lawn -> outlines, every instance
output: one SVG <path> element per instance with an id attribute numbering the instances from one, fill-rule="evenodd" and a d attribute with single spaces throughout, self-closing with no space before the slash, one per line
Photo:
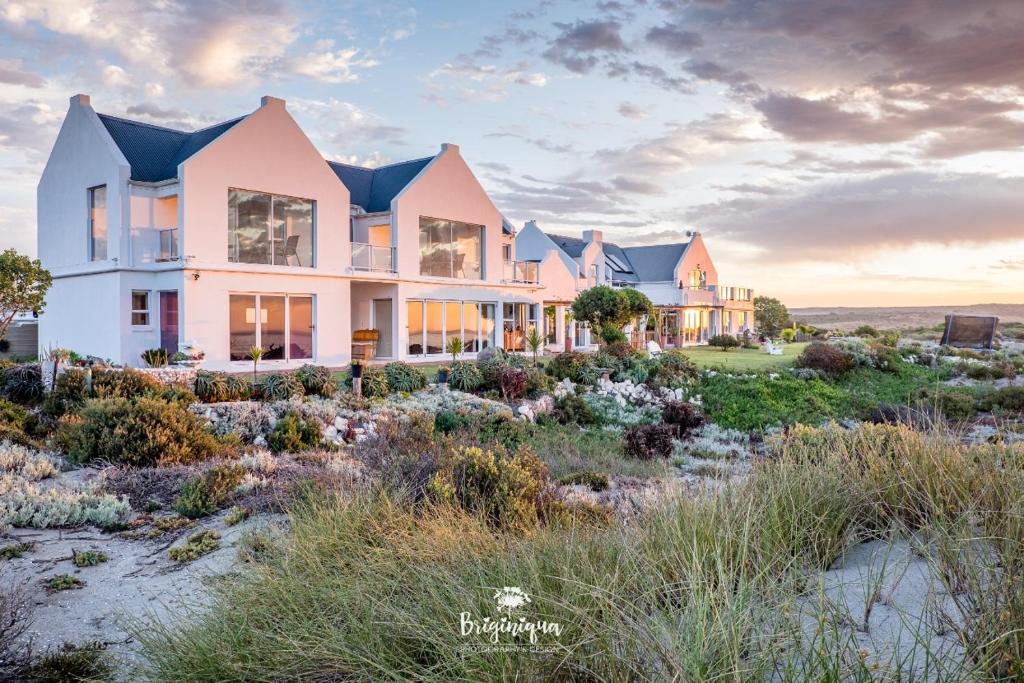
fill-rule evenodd
<path id="1" fill-rule="evenodd" d="M 684 353 L 700 368 L 723 368 L 743 371 L 748 370 L 752 371 L 778 369 L 790 367 L 808 343 L 802 342 L 783 345 L 784 354 L 780 356 L 772 356 L 759 349 L 737 349 L 726 351 L 706 346 L 683 348 Z"/>

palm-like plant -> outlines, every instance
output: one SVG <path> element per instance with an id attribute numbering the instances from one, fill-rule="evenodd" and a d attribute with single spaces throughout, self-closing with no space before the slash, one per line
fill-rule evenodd
<path id="1" fill-rule="evenodd" d="M 534 364 L 535 366 L 537 364 L 538 354 L 543 344 L 543 340 L 536 326 L 531 326 L 528 331 L 524 341 L 533 354 Z"/>
<path id="2" fill-rule="evenodd" d="M 257 345 L 253 345 L 249 348 L 248 355 L 253 364 L 253 381 L 256 382 L 257 376 L 257 368 L 258 362 L 262 359 L 264 351 L 262 347 Z"/>
<path id="3" fill-rule="evenodd" d="M 452 356 L 452 361 L 453 365 L 457 361 L 457 357 L 464 352 L 464 344 L 461 337 L 456 336 L 449 339 L 446 346 L 446 352 Z"/>

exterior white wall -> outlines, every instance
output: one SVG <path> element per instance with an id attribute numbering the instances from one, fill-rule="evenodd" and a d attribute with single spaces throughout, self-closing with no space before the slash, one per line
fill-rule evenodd
<path id="1" fill-rule="evenodd" d="M 39 349 L 60 348 L 71 349 L 82 355 L 91 355 L 116 361 L 121 361 L 122 322 L 120 315 L 122 307 L 120 300 L 120 276 L 116 271 L 82 277 L 56 277 L 46 297 L 47 305 L 39 320 Z"/>

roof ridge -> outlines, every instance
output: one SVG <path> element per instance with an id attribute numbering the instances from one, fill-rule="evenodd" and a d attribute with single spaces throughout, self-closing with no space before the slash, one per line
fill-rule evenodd
<path id="1" fill-rule="evenodd" d="M 126 123 L 179 134 L 188 136 L 192 133 L 189 132 L 156 124 L 145 122 L 114 115 L 96 112 L 98 116 Z"/>
<path id="2" fill-rule="evenodd" d="M 435 158 L 438 155 L 430 155 L 428 156 L 396 162 L 375 167 L 369 167 L 356 165 L 338 161 L 326 160 L 329 164 L 333 164 L 355 169 L 373 172 L 381 169 L 428 160 Z"/>

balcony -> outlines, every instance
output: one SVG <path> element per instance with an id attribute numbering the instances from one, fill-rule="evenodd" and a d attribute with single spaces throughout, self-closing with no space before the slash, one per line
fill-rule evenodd
<path id="1" fill-rule="evenodd" d="M 363 243 L 352 243 L 352 269 L 363 271 L 395 273 L 396 257 L 395 247 L 387 246 L 381 246 Z"/>
<path id="2" fill-rule="evenodd" d="M 514 283 L 539 284 L 539 265 L 537 262 L 525 261 L 516 261 L 506 260 L 504 263 L 503 276 L 502 281 L 508 283 Z"/>
<path id="3" fill-rule="evenodd" d="M 680 287 L 680 304 L 686 306 L 713 306 L 718 304 L 718 298 L 714 291 L 705 286 L 684 286 Z"/>
<path id="4" fill-rule="evenodd" d="M 132 264 L 137 266 L 142 265 L 178 261 L 180 257 L 179 246 L 179 228 L 134 228 L 130 233 Z"/>

